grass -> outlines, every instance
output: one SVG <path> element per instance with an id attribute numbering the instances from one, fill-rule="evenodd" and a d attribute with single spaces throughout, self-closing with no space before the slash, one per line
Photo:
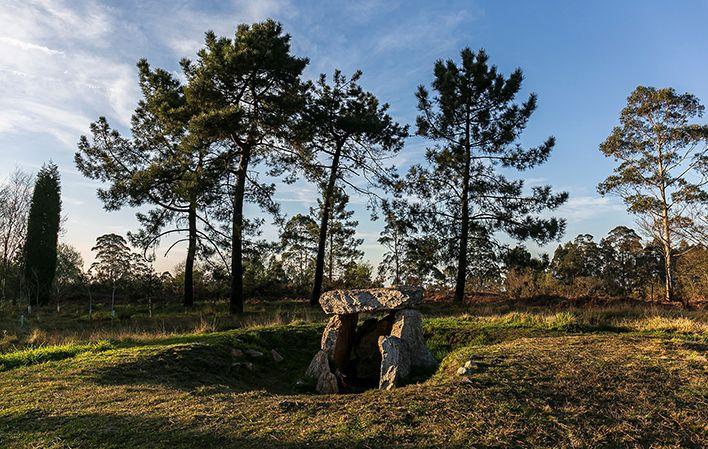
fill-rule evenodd
<path id="1" fill-rule="evenodd" d="M 292 448 L 567 447 L 707 447 L 708 443 L 708 321 L 705 312 L 626 306 L 583 309 L 499 304 L 460 308 L 442 304 L 425 305 L 425 332 L 429 347 L 442 363 L 434 373 L 418 373 L 413 383 L 389 392 L 372 391 L 347 395 L 315 395 L 308 383 L 299 382 L 310 359 L 318 347 L 324 317 L 314 312 L 297 312 L 298 304 L 282 303 L 267 309 L 267 304 L 254 305 L 246 319 L 232 320 L 219 314 L 219 303 L 182 315 L 166 308 L 152 318 L 173 323 L 163 331 L 146 317 L 125 317 L 118 323 L 77 322 L 69 314 L 55 319 L 72 325 L 62 330 L 48 313 L 19 334 L 0 356 L 0 447 L 95 448 L 185 447 Z M 455 371 L 468 360 L 474 360 L 477 369 L 464 380 Z M 240 356 L 237 350 L 254 349 L 265 354 L 260 357 Z M 285 359 L 276 363 L 269 354 L 275 348 Z M 33 333 L 41 332 L 43 341 L 31 341 Z M 243 362 L 253 363 L 252 371 Z"/>

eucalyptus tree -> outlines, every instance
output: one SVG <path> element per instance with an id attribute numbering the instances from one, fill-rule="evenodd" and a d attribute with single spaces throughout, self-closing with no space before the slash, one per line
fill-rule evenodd
<path id="1" fill-rule="evenodd" d="M 314 280 L 310 301 L 311 305 L 317 305 L 321 294 L 325 265 L 325 250 L 327 243 L 328 227 L 338 189 L 349 189 L 368 198 L 372 207 L 378 202 L 377 188 L 393 185 L 397 181 L 393 165 L 387 167 L 387 162 L 399 152 L 408 133 L 407 127 L 396 123 L 388 113 L 389 104 L 381 104 L 373 94 L 364 90 L 358 83 L 361 76 L 360 70 L 347 79 L 340 71 L 335 71 L 330 85 L 324 73 L 311 89 L 305 123 L 305 140 L 301 148 L 310 159 L 305 158 L 308 177 L 322 188 L 319 237 Z"/>
<path id="2" fill-rule="evenodd" d="M 30 303 L 34 300 L 36 305 L 44 305 L 50 302 L 57 265 L 58 236 L 60 228 L 61 212 L 61 192 L 60 177 L 57 165 L 50 163 L 44 165 L 37 175 L 28 216 L 26 239 L 24 246 L 24 279 Z"/>
<path id="3" fill-rule="evenodd" d="M 192 130 L 204 139 L 217 142 L 222 166 L 221 183 L 230 198 L 224 205 L 230 213 L 231 278 L 230 309 L 232 313 L 242 313 L 244 304 L 243 281 L 244 231 L 245 227 L 244 202 L 252 202 L 271 212 L 277 212 L 278 206 L 273 199 L 274 185 L 263 182 L 252 167 L 263 162 L 269 165 L 268 175 L 275 177 L 283 175 L 288 168 L 293 168 L 298 154 L 286 144 L 293 124 L 303 106 L 305 85 L 301 80 L 302 72 L 308 62 L 306 58 L 294 57 L 290 51 L 290 35 L 284 34 L 280 23 L 270 20 L 259 23 L 239 25 L 233 38 L 218 37 L 212 32 L 206 33 L 205 45 L 198 53 L 196 61 L 183 60 L 182 65 L 188 81 L 187 97 L 200 111 L 192 122 Z M 285 175 L 285 182 L 293 181 L 292 172 Z"/>
<path id="4" fill-rule="evenodd" d="M 108 285 L 111 289 L 111 315 L 115 316 L 115 294 L 117 289 L 120 284 L 127 280 L 131 273 L 131 264 L 133 257 L 125 239 L 120 235 L 112 233 L 99 236 L 91 250 L 96 252 L 95 260 L 90 267 L 89 272 L 93 278 Z"/>
<path id="5" fill-rule="evenodd" d="M 628 296 L 641 287 L 641 283 L 645 280 L 641 275 L 644 267 L 642 267 L 644 248 L 640 237 L 634 230 L 624 226 L 617 226 L 608 232 L 607 236 L 600 241 L 599 249 L 602 254 L 602 278 L 610 293 Z"/>
<path id="6" fill-rule="evenodd" d="M 482 50 L 476 53 L 467 48 L 462 50 L 460 63 L 451 60 L 435 62 L 432 94 L 421 84 L 416 95 L 418 101 L 417 134 L 435 143 L 426 152 L 427 167 L 417 165 L 411 168 L 408 177 L 408 192 L 419 200 L 413 204 L 426 232 L 440 233 L 442 242 L 455 245 L 456 282 L 455 300 L 462 301 L 468 272 L 468 256 L 472 223 L 489 235 L 502 231 L 519 240 L 530 238 L 541 243 L 560 237 L 564 229 L 564 220 L 538 216 L 545 210 L 554 209 L 567 200 L 567 193 L 554 194 L 549 185 L 525 189 L 524 180 L 508 180 L 501 169 L 527 170 L 546 161 L 556 141 L 551 137 L 538 147 L 524 149 L 517 141 L 538 103 L 535 93 L 520 105 L 513 102 L 522 85 L 523 74 L 519 68 L 506 77 L 488 64 L 488 55 Z"/>
<path id="7" fill-rule="evenodd" d="M 704 108 L 696 97 L 688 93 L 679 94 L 672 88 L 657 89 L 652 87 L 639 86 L 633 91 L 620 115 L 620 125 L 614 128 L 610 135 L 600 146 L 600 152 L 619 163 L 611 175 L 598 185 L 598 191 L 604 195 L 609 193 L 619 195 L 628 207 L 628 211 L 638 216 L 640 224 L 647 234 L 660 242 L 663 249 L 665 300 L 672 301 L 674 296 L 674 258 L 683 255 L 683 251 L 676 252 L 678 241 L 684 240 L 695 245 L 708 243 L 708 190 L 708 125 L 694 122 L 703 116 Z"/>
<path id="8" fill-rule="evenodd" d="M 215 159 L 212 142 L 202 140 L 189 131 L 190 122 L 194 116 L 194 109 L 187 103 L 183 84 L 173 75 L 164 69 L 152 69 L 145 59 L 138 62 L 140 88 L 143 96 L 132 116 L 130 137 L 124 137 L 102 117 L 90 125 L 91 137 L 81 136 L 75 156 L 76 167 L 87 177 L 109 183 L 108 187 L 98 188 L 98 195 L 107 210 L 117 210 L 125 206 L 153 206 L 153 209 L 135 214 L 141 225 L 140 231 L 128 234 L 131 242 L 145 251 L 156 247 L 165 237 L 173 235 L 186 235 L 175 240 L 166 251 L 165 256 L 177 244 L 187 241 L 183 299 L 184 306 L 191 306 L 194 300 L 193 273 L 198 244 L 218 249 L 204 229 L 213 228 L 207 213 L 207 206 L 214 201 L 215 184 L 213 175 Z"/>

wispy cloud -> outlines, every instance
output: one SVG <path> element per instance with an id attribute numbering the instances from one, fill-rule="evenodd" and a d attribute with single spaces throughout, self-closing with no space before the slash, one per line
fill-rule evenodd
<path id="1" fill-rule="evenodd" d="M 119 60 L 105 50 L 113 41 L 113 32 L 117 29 L 109 7 L 94 2 L 28 1 L 11 1 L 0 9 L 0 128 L 3 132 L 30 133 L 43 132 L 54 136 L 66 146 L 73 147 L 81 133 L 86 131 L 91 118 L 99 114 L 107 115 L 125 126 L 137 99 L 137 91 L 133 65 Z"/>
<path id="2" fill-rule="evenodd" d="M 570 223 L 599 218 L 606 215 L 624 213 L 625 209 L 623 205 L 608 197 L 590 196 L 582 196 L 572 197 L 562 206 L 556 211 L 554 211 L 554 215 L 567 218 Z"/>

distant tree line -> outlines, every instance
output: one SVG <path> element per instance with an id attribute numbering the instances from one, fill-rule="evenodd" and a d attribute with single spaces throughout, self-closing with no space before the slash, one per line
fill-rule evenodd
<path id="1" fill-rule="evenodd" d="M 545 255 L 535 259 L 524 247 L 515 247 L 504 255 L 505 278 L 501 281 L 502 290 L 514 297 L 557 296 L 565 297 L 610 298 L 629 298 L 650 301 L 664 301 L 665 271 L 664 251 L 661 242 L 655 240 L 644 243 L 638 234 L 630 228 L 620 226 L 613 229 L 598 242 L 589 234 L 579 235 L 572 241 L 559 245 L 550 259 Z M 706 301 L 708 293 L 708 248 L 704 245 L 691 245 L 683 241 L 677 249 L 683 253 L 672 275 L 676 294 L 685 303 Z"/>

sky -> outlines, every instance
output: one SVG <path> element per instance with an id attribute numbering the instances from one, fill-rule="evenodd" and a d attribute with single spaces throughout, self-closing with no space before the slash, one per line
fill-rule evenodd
<path id="1" fill-rule="evenodd" d="M 138 228 L 133 209 L 105 212 L 95 194 L 99 184 L 80 175 L 72 160 L 80 135 L 88 133 L 89 123 L 104 115 L 115 128 L 127 133 L 131 114 L 139 98 L 135 62 L 144 56 L 155 66 L 178 73 L 180 58 L 193 58 L 207 29 L 230 38 L 238 24 L 275 18 L 292 37 L 293 54 L 311 59 L 304 76 L 309 79 L 339 68 L 346 74 L 362 69 L 361 85 L 391 105 L 390 113 L 401 123 L 414 124 L 416 113 L 414 93 L 418 85 L 431 83 L 433 63 L 438 59 L 458 58 L 461 48 L 483 49 L 505 75 L 520 66 L 526 76 L 520 100 L 535 91 L 540 104 L 520 142 L 529 146 L 540 144 L 551 134 L 557 138 L 556 150 L 544 166 L 519 174 L 529 185 L 548 184 L 570 193 L 569 202 L 554 213 L 568 221 L 564 242 L 584 232 L 600 238 L 615 226 L 634 224 L 619 198 L 601 197 L 595 189 L 614 167 L 597 149 L 616 123 L 627 96 L 638 85 L 674 88 L 708 102 L 708 0 L 662 1 L 418 1 L 368 0 L 356 2 L 273 0 L 243 1 L 120 1 L 0 0 L 0 180 L 16 168 L 35 173 L 46 161 L 52 160 L 60 167 L 65 225 L 62 240 L 80 250 L 87 264 L 93 259 L 90 250 L 97 236 L 111 232 L 123 234 Z M 370 220 L 363 200 L 355 197 L 351 200 L 360 224 L 358 230 L 367 259 L 376 265 L 382 256 L 376 240 L 383 225 Z M 276 195 L 287 215 L 305 212 L 316 203 L 315 187 L 299 181 L 295 186 L 281 187 Z M 401 171 L 422 160 L 426 142 L 411 137 L 397 159 Z M 184 248 L 176 248 L 167 258 L 159 257 L 155 266 L 161 270 L 172 268 L 185 254 Z M 541 247 L 529 243 L 534 252 L 553 252 L 558 242 Z M 274 239 L 278 232 L 273 225 L 265 225 L 264 237 Z"/>

